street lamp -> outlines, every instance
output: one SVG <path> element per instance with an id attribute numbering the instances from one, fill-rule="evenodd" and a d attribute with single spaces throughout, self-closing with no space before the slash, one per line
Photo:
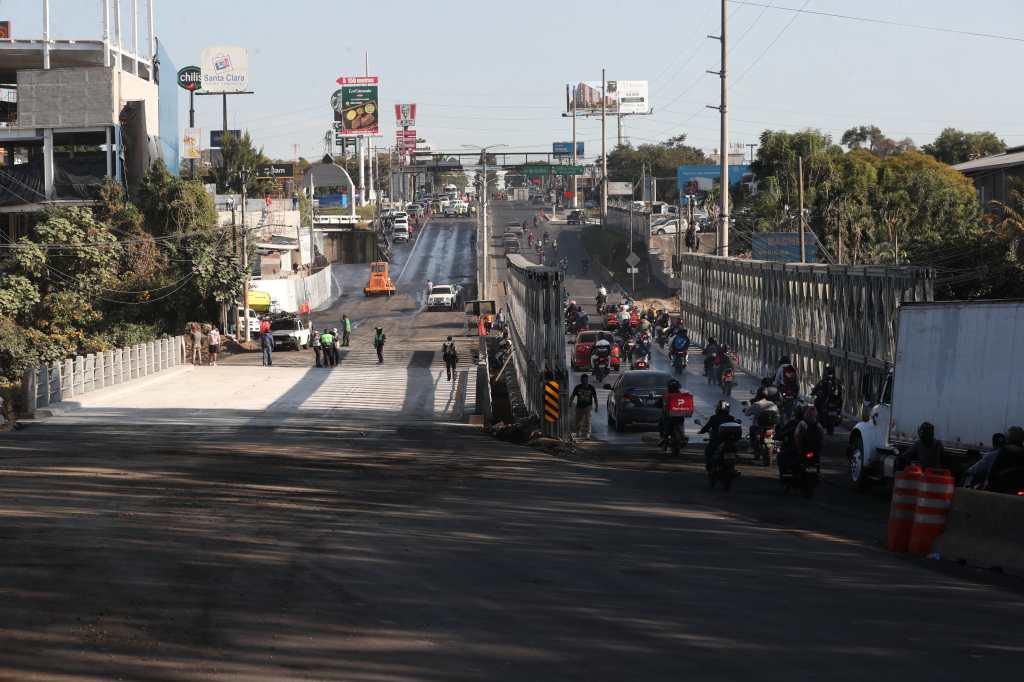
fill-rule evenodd
<path id="1" fill-rule="evenodd" d="M 483 165 L 481 215 L 481 231 L 483 247 L 483 261 L 480 279 L 481 287 L 478 298 L 486 301 L 489 288 L 489 256 L 488 252 L 489 240 L 487 226 L 487 154 L 490 149 L 507 147 L 507 144 L 494 144 L 486 146 L 463 144 L 463 148 L 479 150 L 481 155 Z"/>

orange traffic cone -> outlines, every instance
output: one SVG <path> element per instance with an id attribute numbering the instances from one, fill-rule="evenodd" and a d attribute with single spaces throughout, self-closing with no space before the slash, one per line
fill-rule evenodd
<path id="1" fill-rule="evenodd" d="M 910 464 L 902 471 L 896 474 L 888 527 L 887 547 L 890 551 L 907 553 L 913 526 L 918 493 L 924 478 L 924 473 L 918 464 Z"/>

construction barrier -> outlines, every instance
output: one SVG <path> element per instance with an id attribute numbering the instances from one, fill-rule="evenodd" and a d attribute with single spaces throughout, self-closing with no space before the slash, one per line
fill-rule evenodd
<path id="1" fill-rule="evenodd" d="M 935 541 L 932 550 L 949 559 L 963 561 L 970 565 L 985 568 L 998 568 L 1005 572 L 1024 577 L 1024 526 L 1021 522 L 1024 517 L 1024 497 L 959 488 L 955 492 L 944 532 Z"/>
<path id="2" fill-rule="evenodd" d="M 908 549 L 910 553 L 924 556 L 930 552 L 934 541 L 942 532 L 946 524 L 947 515 L 953 499 L 955 481 L 950 471 L 943 469 L 927 469 L 924 474 L 924 479 L 919 485 L 912 529 Z"/>
<path id="3" fill-rule="evenodd" d="M 550 380 L 545 383 L 544 388 L 545 393 L 544 398 L 544 420 L 549 423 L 556 423 L 560 416 L 560 385 L 558 381 L 554 380 Z"/>
<path id="4" fill-rule="evenodd" d="M 895 476 L 893 496 L 888 526 L 887 548 L 891 551 L 898 552 L 907 552 L 909 546 L 913 525 L 919 490 L 924 478 L 924 471 L 916 464 L 911 464 Z"/>

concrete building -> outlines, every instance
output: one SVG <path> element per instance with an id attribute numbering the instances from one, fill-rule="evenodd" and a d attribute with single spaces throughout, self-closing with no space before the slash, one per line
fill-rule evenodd
<path id="1" fill-rule="evenodd" d="M 55 205 L 88 205 L 94 201 L 105 178 L 112 177 L 133 190 L 152 162 L 164 157 L 173 173 L 177 170 L 177 107 L 172 98 L 161 111 L 161 90 L 176 87 L 173 66 L 160 63 L 154 28 L 154 0 L 145 0 L 145 23 L 139 11 L 140 0 L 131 0 L 128 26 L 122 26 L 122 0 L 100 0 L 103 21 L 92 38 L 54 39 L 50 34 L 50 1 L 40 1 L 44 29 L 42 37 L 0 39 L 0 238 L 15 239 L 27 233 L 43 208 Z M 171 68 L 167 84 L 160 86 L 160 68 Z M 161 140 L 162 123 L 169 129 Z"/>
<path id="2" fill-rule="evenodd" d="M 973 181 L 982 207 L 986 207 L 992 200 L 1007 203 L 1013 180 L 1024 182 L 1024 146 L 1010 147 L 1003 153 L 972 160 L 952 166 Z"/>

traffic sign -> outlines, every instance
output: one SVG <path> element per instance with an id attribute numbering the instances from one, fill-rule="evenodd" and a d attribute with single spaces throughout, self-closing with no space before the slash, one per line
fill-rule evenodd
<path id="1" fill-rule="evenodd" d="M 584 167 L 580 165 L 558 165 L 552 167 L 555 175 L 562 176 L 580 176 L 584 174 Z"/>
<path id="2" fill-rule="evenodd" d="M 544 177 L 551 174 L 551 165 L 525 165 L 523 168 L 523 174 L 529 177 Z"/>
<path id="3" fill-rule="evenodd" d="M 638 274 L 639 272 L 639 268 L 635 267 L 627 267 L 626 272 L 628 274 Z"/>
<path id="4" fill-rule="evenodd" d="M 625 259 L 627 264 L 628 265 L 634 268 L 639 264 L 641 259 L 632 251 Z"/>

